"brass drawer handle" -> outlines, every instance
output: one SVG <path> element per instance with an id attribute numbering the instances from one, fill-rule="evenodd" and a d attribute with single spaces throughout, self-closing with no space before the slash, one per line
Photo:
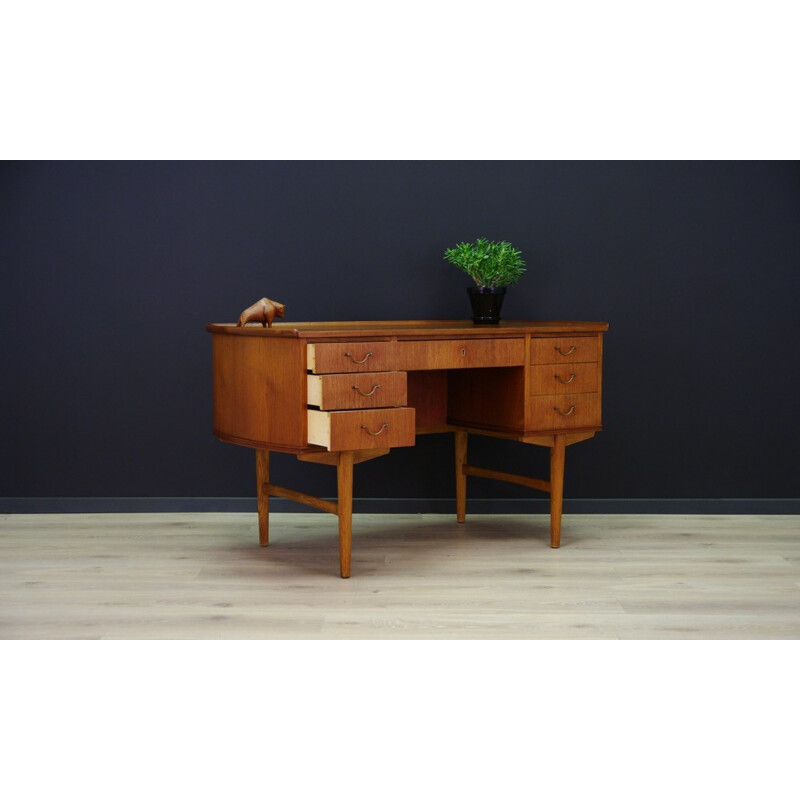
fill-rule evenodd
<path id="1" fill-rule="evenodd" d="M 576 406 L 574 405 L 573 404 L 567 412 L 562 411 L 559 407 L 554 407 L 554 410 L 558 411 L 561 415 L 565 417 L 569 416 L 576 410 Z"/>
<path id="2" fill-rule="evenodd" d="M 576 350 L 577 346 L 573 345 L 567 352 L 563 352 L 563 351 L 560 346 L 555 346 L 555 348 L 553 348 L 563 356 L 565 356 L 569 355 Z"/>
<path id="3" fill-rule="evenodd" d="M 388 423 L 384 423 L 381 427 L 377 432 L 373 432 L 369 430 L 368 426 L 364 425 L 361 426 L 361 429 L 366 431 L 369 435 L 373 436 L 377 436 L 381 434 L 388 429 L 389 425 Z"/>
<path id="4" fill-rule="evenodd" d="M 352 353 L 345 353 L 345 357 L 350 358 L 353 363 L 358 364 L 363 364 L 373 355 L 372 352 L 367 352 L 366 356 L 361 360 L 356 360 Z"/>
<path id="5" fill-rule="evenodd" d="M 573 372 L 568 380 L 564 380 L 560 375 L 556 374 L 555 373 L 555 378 L 559 380 L 562 384 L 569 384 L 575 379 L 576 375 L 575 372 L 574 374 Z"/>
<path id="6" fill-rule="evenodd" d="M 356 391 L 363 397 L 368 397 L 373 395 L 380 387 L 378 384 L 375 384 L 369 392 L 365 393 L 357 386 L 353 386 L 352 389 Z"/>

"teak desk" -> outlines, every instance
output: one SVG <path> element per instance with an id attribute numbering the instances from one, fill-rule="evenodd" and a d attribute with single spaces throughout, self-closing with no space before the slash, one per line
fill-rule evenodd
<path id="1" fill-rule="evenodd" d="M 550 493 L 551 547 L 559 547 L 566 446 L 592 437 L 601 429 L 602 344 L 607 322 L 509 322 L 479 327 L 468 321 L 362 322 L 277 323 L 269 329 L 257 325 L 209 324 L 206 329 L 213 335 L 214 433 L 221 440 L 255 448 L 260 545 L 268 545 L 269 496 L 288 498 L 338 515 L 341 577 L 350 576 L 353 465 L 386 454 L 391 448 L 414 445 L 416 435 L 449 431 L 455 432 L 456 504 L 458 522 L 465 521 L 467 475 L 494 478 Z M 547 481 L 478 467 L 467 463 L 467 438 L 469 433 L 513 439 L 550 448 L 550 475 Z M 338 482 L 337 503 L 270 483 L 269 452 L 294 453 L 300 460 L 336 465 Z"/>

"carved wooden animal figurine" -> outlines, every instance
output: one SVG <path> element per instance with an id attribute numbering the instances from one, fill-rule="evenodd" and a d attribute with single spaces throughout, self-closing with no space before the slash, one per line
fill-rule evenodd
<path id="1" fill-rule="evenodd" d="M 257 322 L 261 322 L 263 327 L 272 326 L 273 321 L 276 316 L 280 318 L 284 317 L 285 305 L 276 302 L 264 297 L 243 311 L 240 316 L 237 325 L 239 327 L 243 327 L 247 323 L 252 321 Z"/>

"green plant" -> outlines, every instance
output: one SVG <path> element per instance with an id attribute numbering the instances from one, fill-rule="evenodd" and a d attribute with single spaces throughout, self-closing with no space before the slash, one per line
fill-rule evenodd
<path id="1" fill-rule="evenodd" d="M 518 281 L 525 271 L 521 253 L 507 241 L 491 242 L 485 238 L 480 238 L 474 243 L 460 243 L 444 252 L 444 258 L 470 276 L 479 287 L 497 287 L 510 285 Z"/>

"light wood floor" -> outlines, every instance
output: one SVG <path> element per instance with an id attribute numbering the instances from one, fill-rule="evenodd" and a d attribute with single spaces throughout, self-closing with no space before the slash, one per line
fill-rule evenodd
<path id="1" fill-rule="evenodd" d="M 800 638 L 800 516 L 693 516 L 565 515 L 561 550 L 550 549 L 547 516 L 500 515 L 468 516 L 465 525 L 441 515 L 355 515 L 352 579 L 338 578 L 336 518 L 314 513 L 272 515 L 270 548 L 258 547 L 256 514 L 0 515 L 0 638 L 112 638 L 116 639 L 301 638 L 452 638 L 471 639 L 620 638 L 685 639 Z"/>

